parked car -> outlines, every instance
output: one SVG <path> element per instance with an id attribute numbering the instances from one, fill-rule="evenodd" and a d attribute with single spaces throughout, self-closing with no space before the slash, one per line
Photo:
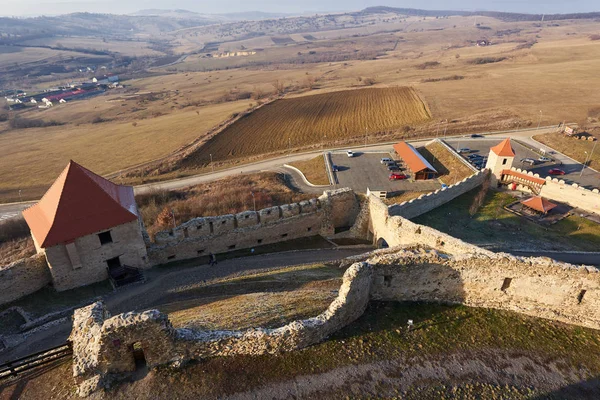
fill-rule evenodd
<path id="1" fill-rule="evenodd" d="M 470 153 L 471 151 L 471 149 L 467 148 L 459 148 L 458 151 L 459 155 L 460 154 Z"/>
<path id="2" fill-rule="evenodd" d="M 347 150 L 346 153 L 349 158 L 354 157 L 354 152 L 350 150 Z"/>
<path id="3" fill-rule="evenodd" d="M 407 179 L 407 176 L 405 174 L 399 173 L 392 173 L 389 175 L 389 179 L 392 180 L 403 180 Z"/>
<path id="4" fill-rule="evenodd" d="M 383 164 L 387 165 L 387 163 L 395 161 L 390 158 L 381 158 L 380 163 Z"/>
<path id="5" fill-rule="evenodd" d="M 389 165 L 388 168 L 389 171 L 398 171 L 401 169 L 396 165 Z"/>
<path id="6" fill-rule="evenodd" d="M 531 158 L 525 158 L 520 160 L 521 163 L 528 164 L 532 165 L 532 166 L 536 164 L 536 160 L 535 160 Z"/>
<path id="7" fill-rule="evenodd" d="M 540 157 L 539 156 L 538 161 L 543 162 L 547 162 L 551 161 L 551 159 L 547 157 L 542 157 L 544 156 Z"/>
<path id="8" fill-rule="evenodd" d="M 483 136 L 484 135 L 477 134 L 473 134 L 469 137 L 474 138 L 482 138 Z"/>
<path id="9" fill-rule="evenodd" d="M 565 171 L 562 170 L 557 168 L 550 169 L 548 173 L 551 175 L 564 175 L 566 174 Z"/>
<path id="10" fill-rule="evenodd" d="M 483 158 L 484 157 L 478 154 L 471 154 L 466 157 L 470 160 L 474 160 Z"/>
<path id="11" fill-rule="evenodd" d="M 387 162 L 384 164 L 387 166 L 396 166 L 398 165 L 396 161 L 392 160 Z"/>
<path id="12" fill-rule="evenodd" d="M 333 164 L 332 167 L 332 171 L 335 172 L 339 172 L 339 167 L 337 165 Z"/>
<path id="13" fill-rule="evenodd" d="M 442 184 L 441 188 L 444 189 L 448 188 L 448 185 L 446 184 Z"/>

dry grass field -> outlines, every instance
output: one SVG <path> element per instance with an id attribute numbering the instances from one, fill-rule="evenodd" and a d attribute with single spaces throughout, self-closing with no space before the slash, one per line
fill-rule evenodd
<path id="1" fill-rule="evenodd" d="M 193 166 L 205 164 L 209 161 L 209 153 L 216 160 L 230 159 L 276 151 L 288 147 L 295 147 L 316 143 L 320 140 L 335 141 L 364 135 L 365 131 L 374 132 L 398 129 L 407 125 L 425 121 L 430 117 L 427 108 L 419 97 L 412 89 L 404 87 L 393 87 L 343 91 L 279 100 L 259 109 L 226 129 L 208 142 L 198 151 L 185 160 L 184 166 Z"/>
<path id="2" fill-rule="evenodd" d="M 419 149 L 419 151 L 427 160 L 431 162 L 434 167 L 440 174 L 440 180 L 447 185 L 452 185 L 474 174 L 473 170 L 472 170 L 459 160 L 442 145 L 438 143 L 433 143 Z"/>
<path id="3" fill-rule="evenodd" d="M 341 145 L 341 137 L 359 136 L 369 129 L 369 142 L 407 137 L 431 136 L 440 124 L 453 134 L 530 126 L 536 124 L 542 110 L 542 124 L 556 124 L 564 120 L 585 123 L 590 111 L 600 106 L 600 74 L 600 41 L 591 41 L 588 36 L 598 32 L 598 24 L 593 21 L 560 21 L 556 23 L 504 22 L 491 18 L 478 18 L 477 22 L 492 29 L 482 30 L 475 27 L 474 18 L 453 17 L 441 20 L 412 18 L 380 25 L 355 27 L 310 33 L 310 43 L 302 43 L 297 35 L 292 36 L 295 44 L 265 46 L 265 65 L 232 68 L 239 60 L 227 60 L 223 70 L 203 71 L 202 60 L 192 54 L 185 62 L 154 71 L 165 75 L 127 80 L 125 92 L 60 106 L 51 110 L 26 112 L 25 117 L 62 121 L 66 126 L 9 132 L 6 123 L 0 123 L 0 147 L 3 151 L 0 161 L 0 201 L 16 200 L 18 189 L 23 189 L 23 198 L 36 198 L 70 159 L 75 159 L 102 173 L 109 173 L 162 157 L 185 144 L 205 135 L 207 130 L 259 100 L 255 98 L 229 104 L 212 104 L 228 93 L 261 92 L 264 99 L 275 91 L 273 84 L 278 81 L 290 90 L 305 85 L 307 80 L 314 80 L 312 90 L 287 95 L 287 99 L 262 110 L 221 134 L 191 159 L 188 173 L 205 163 L 211 151 L 222 159 L 221 165 L 265 156 L 259 153 L 316 148 L 323 143 L 328 146 Z M 324 95 L 346 89 L 365 88 L 365 77 L 375 80 L 370 89 L 391 90 L 395 87 L 411 87 L 428 108 L 432 119 L 400 124 L 398 120 L 374 120 L 360 127 L 372 117 L 364 114 L 349 122 L 344 113 L 358 112 L 359 108 L 334 111 L 339 104 L 332 101 L 318 115 L 306 105 L 323 106 L 314 96 L 291 114 L 285 105 L 301 101 L 292 96 Z M 290 63 L 285 61 L 314 50 L 317 57 L 331 53 L 360 51 L 375 43 L 386 51 L 375 59 Z M 18 56 L 25 62 L 56 56 L 59 52 L 43 49 L 24 49 Z M 220 50 L 234 50 L 243 45 L 250 50 L 271 40 L 260 38 L 222 44 Z M 471 61 L 485 57 L 506 59 L 500 62 L 478 65 Z M 485 36 L 492 40 L 492 46 L 478 48 L 472 42 Z M 16 53 L 0 54 L 0 63 L 14 63 Z M 375 131 L 389 127 L 390 135 L 371 135 Z M 96 116 L 108 121 L 101 124 L 89 124 Z M 419 67 L 427 63 L 440 63 L 424 70 Z M 190 41 L 205 40 L 186 33 Z M 462 76 L 457 80 L 442 80 L 453 76 Z M 169 177 L 176 177 L 181 171 L 173 171 Z M 411 130 L 407 135 L 403 131 L 408 124 Z M 401 31 L 383 32 L 392 27 Z M 150 93 L 147 100 L 139 93 Z M 308 111 L 315 115 L 302 115 Z"/>
<path id="4" fill-rule="evenodd" d="M 561 133 L 551 133 L 547 134 L 534 136 L 534 139 L 546 145 L 551 147 L 583 164 L 590 154 L 592 156 L 588 162 L 588 166 L 597 170 L 600 170 L 600 146 L 596 145 L 599 139 L 596 134 L 597 141 L 578 140 L 578 139 L 568 137 Z M 595 144 L 596 147 L 594 151 Z"/>
<path id="5" fill-rule="evenodd" d="M 325 165 L 325 161 L 323 155 L 317 157 L 310 160 L 305 161 L 301 161 L 290 164 L 294 167 L 298 168 L 305 176 L 309 182 L 315 185 L 328 185 L 330 184 Z"/>
<path id="6" fill-rule="evenodd" d="M 136 57 L 145 56 L 160 56 L 165 54 L 156 51 L 149 48 L 149 43 L 144 41 L 136 41 L 118 40 L 102 38 L 78 37 L 51 37 L 35 39 L 24 42 L 24 44 L 32 46 L 43 46 L 60 47 L 76 49 L 96 50 L 113 52 Z"/>
<path id="7" fill-rule="evenodd" d="M 127 167 L 162 157 L 197 138 L 235 112 L 242 111 L 248 107 L 248 102 L 232 102 L 203 107 L 198 110 L 180 110 L 155 118 L 130 122 L 122 121 L 111 123 L 88 124 L 14 130 L 0 134 L 0 148 L 3 152 L 0 163 L 0 199 L 6 202 L 19 200 L 18 190 L 22 189 L 22 198 L 27 199 L 35 199 L 40 197 L 71 159 L 100 174 L 108 174 Z"/>

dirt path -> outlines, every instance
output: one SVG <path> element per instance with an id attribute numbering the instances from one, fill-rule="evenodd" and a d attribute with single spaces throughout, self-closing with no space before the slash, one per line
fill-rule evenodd
<path id="1" fill-rule="evenodd" d="M 520 398 L 533 395 L 544 397 L 551 392 L 559 398 L 597 399 L 600 388 L 600 380 L 589 378 L 586 370 L 565 369 L 559 360 L 545 360 L 541 355 L 527 354 L 512 355 L 500 350 L 487 351 L 456 353 L 437 358 L 429 358 L 406 360 L 402 359 L 338 368 L 322 374 L 299 376 L 292 380 L 265 386 L 259 389 L 236 394 L 221 398 L 229 400 L 280 399 L 321 399 L 358 398 L 387 398 L 400 395 L 401 398 L 437 399 L 444 397 L 442 387 L 452 392 L 467 388 L 481 393 L 472 393 L 473 398 L 491 398 L 491 395 L 502 396 L 492 398 Z M 433 386 L 441 387 L 432 391 Z"/>
<path id="2" fill-rule="evenodd" d="M 127 288 L 110 294 L 105 298 L 105 302 L 112 315 L 135 310 L 139 311 L 156 306 L 166 294 L 179 293 L 183 296 L 197 287 L 209 284 L 211 280 L 239 275 L 257 270 L 274 269 L 298 265 L 332 261 L 367 252 L 370 249 L 354 249 L 336 249 L 295 251 L 262 255 L 227 260 L 220 262 L 215 268 L 204 265 L 184 268 L 176 267 L 165 267 L 152 269 L 147 272 L 147 281 L 143 284 Z M 0 363 L 11 360 L 64 343 L 71 331 L 72 325 L 70 319 L 66 323 L 60 324 L 32 335 L 22 344 L 0 355 Z"/>

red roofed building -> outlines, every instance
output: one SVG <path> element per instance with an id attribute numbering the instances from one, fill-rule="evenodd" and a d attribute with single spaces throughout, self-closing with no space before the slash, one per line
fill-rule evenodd
<path id="1" fill-rule="evenodd" d="M 488 157 L 485 169 L 490 169 L 493 182 L 497 184 L 502 178 L 502 171 L 505 169 L 510 169 L 512 165 L 515 155 L 513 148 L 512 149 L 510 138 L 507 138 L 497 145 L 491 148 Z"/>
<path id="2" fill-rule="evenodd" d="M 59 291 L 86 285 L 107 279 L 109 269 L 118 268 L 125 265 L 138 268 L 147 266 L 147 254 L 140 221 L 132 187 L 115 184 L 71 161 L 39 202 L 22 213 L 29 226 L 38 253 L 45 254 L 53 280 L 54 287 Z"/>
<path id="3" fill-rule="evenodd" d="M 438 173 L 432 165 L 411 145 L 405 142 L 400 142 L 392 146 L 397 154 L 405 163 L 414 176 L 414 180 L 425 180 L 437 178 Z"/>
<path id="4" fill-rule="evenodd" d="M 539 196 L 536 196 L 521 202 L 523 205 L 540 213 L 546 214 L 557 206 L 557 205 Z"/>

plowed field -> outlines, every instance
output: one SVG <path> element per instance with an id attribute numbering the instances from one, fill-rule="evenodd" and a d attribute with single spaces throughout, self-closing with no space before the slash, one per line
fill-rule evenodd
<path id="1" fill-rule="evenodd" d="M 406 87 L 394 87 L 390 88 L 374 88 L 342 91 L 280 100 L 265 106 L 248 115 L 226 129 L 189 157 L 184 163 L 191 166 L 209 163 L 210 153 L 216 159 L 220 160 L 244 157 L 312 144 L 364 136 L 366 131 L 377 132 L 398 129 L 430 118 L 427 108 L 413 89 Z"/>

